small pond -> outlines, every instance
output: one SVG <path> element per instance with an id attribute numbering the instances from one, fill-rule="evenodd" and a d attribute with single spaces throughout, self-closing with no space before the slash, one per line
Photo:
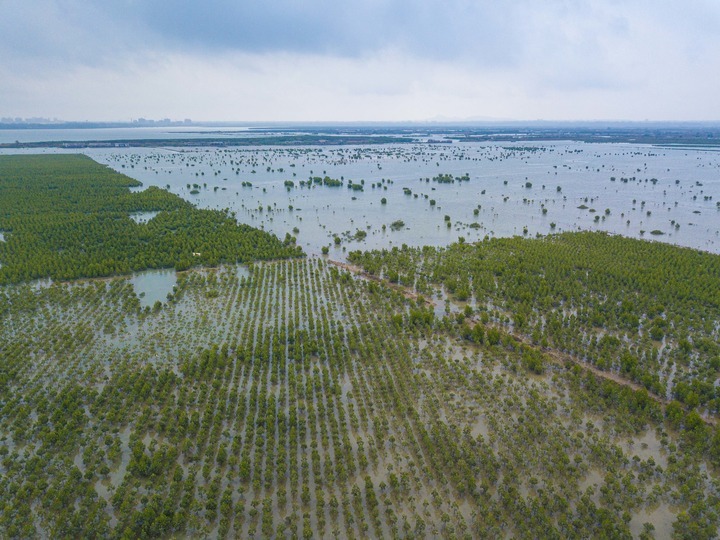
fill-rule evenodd
<path id="1" fill-rule="evenodd" d="M 168 293 L 172 293 L 173 289 L 177 282 L 177 276 L 175 270 L 170 269 L 140 272 L 133 275 L 130 280 L 140 301 L 142 307 L 152 307 L 158 300 L 162 303 L 166 302 Z"/>

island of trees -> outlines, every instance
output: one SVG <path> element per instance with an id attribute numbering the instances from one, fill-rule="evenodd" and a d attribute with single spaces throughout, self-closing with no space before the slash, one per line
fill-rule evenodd
<path id="1" fill-rule="evenodd" d="M 145 269 L 174 267 L 180 271 L 197 265 L 214 266 L 220 263 L 293 257 L 302 255 L 299 247 L 282 243 L 273 235 L 245 225 L 239 225 L 231 212 L 199 209 L 168 191 L 152 186 L 142 191 L 132 192 L 130 188 L 139 188 L 141 183 L 79 155 L 54 155 L 32 156 L 0 156 L 0 228 L 6 239 L 0 243 L 0 283 L 11 283 L 41 278 L 70 279 L 119 275 Z M 160 212 L 148 223 L 138 223 L 130 217 L 136 212 Z"/>

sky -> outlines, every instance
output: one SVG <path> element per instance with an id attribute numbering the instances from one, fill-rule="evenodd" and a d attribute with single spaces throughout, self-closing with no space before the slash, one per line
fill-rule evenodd
<path id="1" fill-rule="evenodd" d="M 129 121 L 138 118 L 208 121 L 338 121 L 581 120 L 720 121 L 720 0 L 203 0 L 0 0 L 0 117 L 46 117 L 66 120 Z"/>

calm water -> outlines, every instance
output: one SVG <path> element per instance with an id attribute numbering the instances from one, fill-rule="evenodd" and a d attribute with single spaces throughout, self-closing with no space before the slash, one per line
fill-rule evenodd
<path id="1" fill-rule="evenodd" d="M 488 236 L 532 235 L 575 230 L 598 230 L 673 243 L 720 253 L 720 151 L 662 148 L 621 144 L 566 143 L 514 144 L 390 145 L 374 147 L 208 149 L 175 151 L 162 149 L 88 150 L 90 156 L 148 185 L 165 187 L 203 208 L 228 208 L 236 212 L 238 220 L 270 231 L 282 238 L 289 232 L 310 254 L 320 254 L 322 246 L 329 246 L 331 258 L 343 258 L 344 250 L 390 247 L 394 245 L 445 245 L 463 236 L 469 242 Z M 363 191 L 327 186 L 300 187 L 299 181 L 324 175 L 365 185 Z M 438 174 L 469 175 L 470 181 L 441 184 L 431 179 Z M 358 229 L 368 234 L 363 241 L 355 239 Z M 405 224 L 397 231 L 389 226 L 398 220 Z M 340 236 L 343 242 L 336 247 L 332 237 Z M 292 181 L 296 187 L 286 188 L 285 181 Z"/>
<path id="2" fill-rule="evenodd" d="M 148 211 L 144 212 L 133 212 L 129 214 L 130 218 L 134 220 L 137 223 L 146 223 L 155 217 L 159 212 L 155 211 Z"/>
<path id="3" fill-rule="evenodd" d="M 207 128 L 196 126 L 174 126 L 172 127 L 138 127 L 116 128 L 74 129 L 34 129 L 0 130 L 0 143 L 59 141 L 76 141 L 99 140 L 105 141 L 135 139 L 152 139 L 185 138 L 189 139 L 213 137 L 236 137 L 249 136 L 252 132 L 246 127 L 218 128 Z"/>
<path id="4" fill-rule="evenodd" d="M 176 272 L 173 270 L 153 270 L 135 273 L 130 280 L 140 300 L 141 307 L 153 307 L 157 301 L 164 303 L 167 301 L 167 295 L 172 292 L 177 282 Z"/>

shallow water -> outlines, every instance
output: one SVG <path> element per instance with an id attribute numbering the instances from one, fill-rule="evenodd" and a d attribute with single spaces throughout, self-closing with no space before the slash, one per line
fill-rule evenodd
<path id="1" fill-rule="evenodd" d="M 175 270 L 154 270 L 135 273 L 130 280 L 140 301 L 141 307 L 153 307 L 156 302 L 166 303 L 168 293 L 172 293 L 173 289 L 177 282 L 177 276 Z"/>
<path id="2" fill-rule="evenodd" d="M 39 314 L 54 326 L 54 335 L 74 335 L 73 327 L 87 328 L 90 342 L 82 354 L 60 348 L 50 352 L 45 342 L 52 333 L 33 328 L 27 351 L 49 358 L 33 368 L 54 383 L 72 378 L 82 381 L 97 381 L 97 376 L 90 376 L 93 363 L 98 374 L 107 366 L 107 378 L 148 363 L 169 368 L 179 375 L 178 362 L 213 343 L 222 343 L 237 336 L 248 336 L 244 328 L 284 329 L 292 314 L 309 313 L 312 318 L 326 307 L 324 300 L 339 302 L 347 313 L 345 327 L 366 328 L 365 306 L 386 311 L 396 304 L 370 302 L 363 289 L 336 283 L 316 261 L 278 263 L 196 270 L 182 275 L 189 281 L 177 303 L 167 303 L 160 311 L 138 317 L 124 308 L 126 281 L 122 278 L 123 287 L 89 287 L 87 295 L 74 294 L 65 313 L 44 311 Z M 563 396 L 566 382 L 552 371 L 541 377 L 526 379 L 525 373 L 511 373 L 508 353 L 484 350 L 484 355 L 440 334 L 427 334 L 425 338 L 409 342 L 402 373 L 409 375 L 413 360 L 428 382 L 419 383 L 414 405 L 424 422 L 452 422 L 498 448 L 498 456 L 509 455 L 520 441 L 500 436 L 512 432 L 518 421 L 518 407 L 528 407 L 531 390 L 539 389 L 544 396 L 550 393 L 545 384 L 555 384 Z M 302 399 L 302 407 L 324 401 L 329 408 L 335 398 L 344 406 L 351 402 L 358 412 L 362 405 L 376 403 L 382 389 L 370 380 L 366 356 L 344 347 L 352 369 L 334 375 Z M 381 451 L 378 464 L 364 471 L 374 483 L 387 482 L 390 465 L 398 476 L 406 470 L 417 480 L 411 492 L 418 502 L 431 497 L 432 490 L 442 490 L 427 473 L 416 474 L 417 466 L 404 431 L 406 425 L 392 417 L 388 433 L 398 440 Z M 585 415 L 580 403 L 571 428 L 560 429 L 567 421 L 565 413 L 548 416 L 548 425 L 559 429 L 552 431 L 569 442 L 592 421 L 599 429 L 598 445 L 608 450 L 616 442 L 627 456 L 653 457 L 660 464 L 659 454 L 664 454 L 656 431 L 648 430 L 630 442 L 626 435 L 614 441 L 604 438 L 613 426 L 602 426 L 601 416 Z M 129 424 L 118 425 L 122 451 L 118 460 L 110 462 L 110 474 L 94 483 L 98 496 L 107 499 L 126 477 L 130 457 L 129 434 L 137 429 L 132 418 Z M 660 506 L 633 506 L 630 528 L 637 537 L 645 521 L 653 524 L 658 538 L 668 537 L 679 509 L 666 506 L 662 498 Z M 228 388 L 250 397 L 252 386 L 285 395 L 285 381 L 276 386 L 267 376 L 269 370 L 257 375 L 248 370 L 250 366 L 237 364 L 235 374 L 222 379 Z M 593 468 L 590 458 L 577 477 L 580 491 L 593 487 L 592 500 L 598 503 L 604 481 L 603 468 Z M 250 502 L 260 501 L 264 492 L 248 490 L 234 479 L 227 482 L 249 501 L 242 515 L 245 520 L 234 536 L 248 536 Z M 250 425 L 262 417 L 247 412 L 227 414 L 228 441 L 237 435 L 242 425 Z M 308 360 L 308 369 L 298 376 L 309 385 L 324 379 L 308 375 L 330 363 L 322 354 Z M 347 431 L 350 448 L 357 455 L 359 439 L 365 441 L 367 450 L 374 433 L 367 427 Z M 428 521 L 440 523 L 440 512 L 451 511 L 452 496 L 439 505 L 430 507 Z M 311 431 L 304 444 L 291 452 L 301 460 L 312 442 L 321 442 L 321 434 Z M 413 516 L 415 503 L 403 498 L 392 499 L 397 512 Z M 60 284 L 48 299 L 70 300 L 69 289 L 86 285 Z M 324 463 L 334 463 L 333 447 L 318 444 Z M 546 452 L 551 448 L 539 438 L 527 444 L 531 451 Z M 102 328 L 104 320 L 117 325 L 116 336 L 89 330 Z M 272 472 L 272 465 L 259 454 L 251 466 Z M 253 286 L 240 288 L 234 278 L 236 273 L 246 278 L 252 272 Z M 483 371 L 483 379 L 466 377 L 462 365 Z M 536 493 L 521 479 L 519 490 L 525 497 Z M 87 365 L 68 368 L 77 356 L 86 356 Z M 216 464 L 210 450 L 196 464 Z M 162 437 L 139 431 L 148 447 L 152 437 L 162 443 Z M 144 272 L 141 285 L 147 285 L 158 272 Z M 125 312 L 129 321 L 118 325 L 115 315 Z M 209 287 L 217 287 L 219 295 L 208 299 L 206 293 Z M 669 476 L 659 472 L 658 480 L 671 487 Z M 374 361 L 385 366 L 384 353 L 378 352 Z M 335 289 L 348 296 L 324 296 Z M 464 519 L 469 520 L 470 510 L 461 504 Z M 383 524 L 380 536 L 390 536 L 389 529 Z M 289 507 L 302 509 L 295 496 Z M 287 514 L 280 513 L 273 516 L 279 524 Z M 112 527 L 117 524 L 115 511 L 110 512 Z M 79 452 L 74 462 L 84 471 Z M 285 356 L 281 364 L 288 367 L 293 360 Z M 179 463 L 186 473 L 192 462 Z M 278 456 L 278 439 L 270 451 Z M 370 513 L 367 506 L 361 507 L 361 516 Z M 655 479 L 642 483 L 650 490 Z M 94 441 L 97 432 L 86 431 Z M 34 385 L 44 382 L 33 376 Z M 496 487 L 489 492 L 498 498 Z M 308 278 L 317 271 L 317 280 Z M 251 439 L 242 443 L 254 445 Z"/>
<path id="3" fill-rule="evenodd" d="M 633 456 L 637 456 L 643 460 L 651 458 L 658 464 L 664 468 L 667 467 L 667 451 L 662 445 L 654 430 L 647 430 L 643 435 L 632 440 L 632 444 L 628 446 L 628 453 Z"/>
<path id="4" fill-rule="evenodd" d="M 575 142 L 554 143 L 512 144 L 457 143 L 450 145 L 386 145 L 369 147 L 201 149 L 180 152 L 162 149 L 87 149 L 89 156 L 149 185 L 165 187 L 203 208 L 229 208 L 236 212 L 238 220 L 272 232 L 282 238 L 289 232 L 309 254 L 319 254 L 325 245 L 334 259 L 344 259 L 347 250 L 391 247 L 397 245 L 446 245 L 462 237 L 471 242 L 488 236 L 539 235 L 575 230 L 601 230 L 633 237 L 657 240 L 720 253 L 720 152 L 621 144 L 590 144 Z M 299 183 L 315 176 L 342 179 L 346 185 L 301 187 Z M 439 174 L 470 175 L 468 182 L 438 183 L 431 179 Z M 347 188 L 347 182 L 364 183 L 363 192 Z M 406 225 L 394 231 L 390 225 L 400 219 Z M 364 241 L 356 238 L 358 230 L 367 233 Z M 337 247 L 332 238 L 337 235 L 343 240 Z"/>
<path id="5" fill-rule="evenodd" d="M 179 138 L 193 139 L 248 136 L 252 135 L 248 127 L 225 127 L 221 129 L 196 126 L 167 126 L 164 127 L 88 128 L 71 129 L 65 128 L 33 129 L 6 129 L 0 130 L 0 143 L 27 142 L 54 141 L 76 141 L 99 140 L 108 141 L 130 139 L 156 139 Z"/>
<path id="6" fill-rule="evenodd" d="M 635 537 L 638 537 L 643 530 L 644 523 L 650 523 L 654 528 L 654 537 L 658 539 L 668 538 L 672 538 L 673 529 L 672 524 L 676 518 L 676 513 L 671 512 L 670 508 L 664 503 L 650 509 L 643 509 L 634 514 L 630 522 L 630 530 Z"/>
<path id="7" fill-rule="evenodd" d="M 129 217 L 137 223 L 146 223 L 154 218 L 160 212 L 154 211 L 147 211 L 145 212 L 134 212 L 129 214 Z"/>
<path id="8" fill-rule="evenodd" d="M 247 266 L 241 265 L 236 265 L 235 268 L 235 274 L 239 280 L 243 278 L 248 279 L 251 277 L 250 271 Z"/>

